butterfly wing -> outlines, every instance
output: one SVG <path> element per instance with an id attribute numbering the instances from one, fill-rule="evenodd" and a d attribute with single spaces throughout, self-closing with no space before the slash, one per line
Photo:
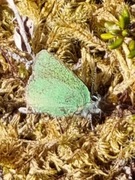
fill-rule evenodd
<path id="1" fill-rule="evenodd" d="M 34 112 L 43 113 L 47 113 L 53 116 L 55 116 L 59 117 L 67 115 L 73 113 L 78 110 L 78 108 L 85 105 L 85 104 L 90 102 L 90 94 L 87 88 L 82 81 L 61 63 L 57 60 L 50 54 L 46 51 L 42 50 L 36 57 L 35 63 L 34 64 L 33 71 L 26 88 L 26 100 L 28 108 L 32 109 Z"/>

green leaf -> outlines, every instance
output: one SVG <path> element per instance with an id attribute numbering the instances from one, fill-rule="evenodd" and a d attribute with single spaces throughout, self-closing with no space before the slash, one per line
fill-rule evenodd
<path id="1" fill-rule="evenodd" d="M 130 15 L 128 9 L 125 7 L 121 14 L 120 16 L 119 14 L 119 23 L 118 23 L 121 29 L 125 29 L 126 27 L 130 22 Z"/>
<path id="2" fill-rule="evenodd" d="M 121 37 L 118 38 L 112 43 L 108 46 L 110 50 L 111 49 L 115 49 L 119 47 L 120 47 L 123 42 L 123 38 Z"/>
<path id="3" fill-rule="evenodd" d="M 119 25 L 121 29 L 124 29 L 125 27 L 125 21 L 123 16 L 121 14 L 119 17 Z"/>
<path id="4" fill-rule="evenodd" d="M 133 59 L 131 58 L 135 57 L 135 50 L 131 50 L 133 51 L 129 51 L 131 52 L 129 53 L 128 58 Z"/>
<path id="5" fill-rule="evenodd" d="M 124 37 L 128 37 L 129 35 L 129 33 L 127 29 L 124 29 L 122 32 L 122 36 Z"/>
<path id="6" fill-rule="evenodd" d="M 131 40 L 129 43 L 129 49 L 130 51 L 135 50 L 135 40 Z"/>
<path id="7" fill-rule="evenodd" d="M 102 35 L 101 33 L 101 38 L 104 40 L 108 40 L 114 38 L 115 36 L 110 33 L 103 33 Z"/>
<path id="8" fill-rule="evenodd" d="M 107 22 L 106 21 L 104 25 L 105 27 L 109 32 L 110 33 L 114 35 L 118 35 L 121 31 L 121 30 L 118 25 L 117 25 L 113 22 L 108 22 L 110 21 Z"/>

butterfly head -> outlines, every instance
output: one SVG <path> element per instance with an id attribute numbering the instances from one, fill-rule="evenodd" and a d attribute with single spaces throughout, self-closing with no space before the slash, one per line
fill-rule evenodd
<path id="1" fill-rule="evenodd" d="M 102 109 L 101 111 L 100 107 L 101 97 L 100 95 L 96 96 L 93 95 L 91 98 L 91 101 L 88 103 L 82 108 L 77 111 L 76 114 L 80 114 L 81 116 L 86 118 L 91 117 L 93 116 L 91 115 L 99 114 L 101 116 Z"/>

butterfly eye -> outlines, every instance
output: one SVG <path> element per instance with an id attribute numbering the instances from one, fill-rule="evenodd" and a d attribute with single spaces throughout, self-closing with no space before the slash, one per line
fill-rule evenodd
<path id="1" fill-rule="evenodd" d="M 98 97 L 94 95 L 92 96 L 91 97 L 92 101 L 98 101 Z"/>

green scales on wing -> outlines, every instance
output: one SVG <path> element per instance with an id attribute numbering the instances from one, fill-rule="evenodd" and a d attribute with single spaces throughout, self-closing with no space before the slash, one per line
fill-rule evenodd
<path id="1" fill-rule="evenodd" d="M 93 105 L 92 105 L 89 91 L 83 82 L 71 71 L 67 68 L 59 61 L 52 55 L 45 50 L 41 50 L 37 55 L 35 59 L 33 67 L 32 74 L 28 82 L 26 89 L 26 96 L 27 108 L 32 110 L 33 112 L 40 113 L 46 113 L 51 115 L 54 117 L 60 117 L 64 116 L 69 115 L 76 112 L 79 108 L 88 109 L 92 107 L 93 109 Z"/>

